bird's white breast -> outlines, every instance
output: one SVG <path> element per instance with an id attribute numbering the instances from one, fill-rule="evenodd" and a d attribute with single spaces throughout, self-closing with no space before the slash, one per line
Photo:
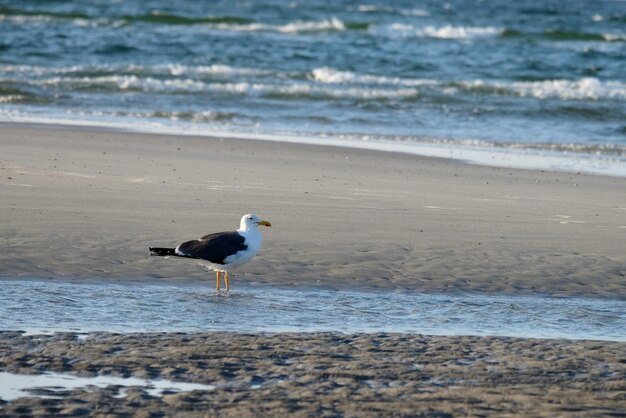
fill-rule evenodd
<path id="1" fill-rule="evenodd" d="M 232 255 L 225 258 L 224 262 L 229 268 L 244 264 L 252 259 L 259 251 L 261 244 L 261 233 L 257 230 L 250 230 L 246 231 L 238 231 L 245 239 L 244 244 L 247 245 L 247 248 Z"/>

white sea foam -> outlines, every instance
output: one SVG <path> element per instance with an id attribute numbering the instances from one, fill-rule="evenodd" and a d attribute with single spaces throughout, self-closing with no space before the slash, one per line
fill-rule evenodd
<path id="1" fill-rule="evenodd" d="M 206 90 L 206 83 L 190 79 L 174 79 L 162 80 L 150 77 L 139 77 L 135 75 L 113 75 L 109 76 L 89 77 L 54 77 L 37 82 L 31 82 L 31 84 L 37 84 L 61 86 L 67 85 L 80 86 L 87 88 L 114 86 L 121 90 L 137 90 L 149 92 L 174 92 L 178 91 L 195 92 Z"/>
<path id="2" fill-rule="evenodd" d="M 342 20 L 335 17 L 317 21 L 309 21 L 299 20 L 282 24 L 258 23 L 206 23 L 205 26 L 219 30 L 230 31 L 249 32 L 264 31 L 291 34 L 314 32 L 342 31 L 346 30 L 346 25 Z M 6 21 L 17 24 L 36 23 L 40 22 L 44 23 L 59 19 L 57 17 L 43 14 L 41 15 L 8 15 L 0 13 L 0 21 Z M 119 27 L 128 23 L 123 19 L 114 20 L 105 18 L 96 19 L 79 17 L 71 20 L 72 24 L 78 27 L 93 27 L 108 26 Z"/>
<path id="3" fill-rule="evenodd" d="M 26 24 L 38 24 L 51 22 L 60 20 L 60 18 L 55 16 L 43 14 L 39 15 L 12 15 L 0 14 L 0 21 L 6 21 L 12 23 L 21 25 Z M 86 28 L 94 28 L 113 25 L 115 27 L 116 22 L 112 22 L 108 19 L 104 18 L 89 18 L 77 17 L 70 20 L 71 24 L 77 27 Z"/>
<path id="4" fill-rule="evenodd" d="M 553 80 L 514 82 L 490 82 L 482 80 L 466 80 L 453 83 L 427 79 L 417 79 L 359 74 L 348 71 L 342 71 L 327 67 L 312 69 L 309 77 L 313 83 L 295 80 L 283 83 L 265 83 L 244 81 L 222 82 L 211 82 L 189 77 L 165 79 L 135 75 L 107 75 L 91 77 L 73 77 L 60 75 L 43 79 L 24 81 L 28 84 L 72 88 L 116 88 L 120 90 L 172 93 L 222 92 L 238 94 L 272 94 L 289 96 L 306 95 L 340 98 L 345 97 L 368 98 L 403 98 L 420 95 L 420 87 L 438 88 L 442 94 L 459 94 L 459 90 L 482 90 L 487 94 L 504 95 L 509 94 L 538 99 L 583 100 L 626 100 L 626 83 L 614 81 L 602 81 L 596 78 L 589 77 L 576 80 Z M 155 72 L 160 73 L 169 72 L 176 76 L 187 75 L 192 77 L 194 72 L 203 74 L 244 75 L 263 75 L 264 71 L 251 69 L 241 69 L 219 65 L 204 67 L 188 67 L 167 65 Z M 57 69 L 60 74 L 81 70 L 78 68 Z M 35 69 L 34 73 L 41 75 L 47 71 Z M 327 84 L 346 85 L 339 88 L 327 86 Z M 371 88 L 374 84 L 380 88 Z"/>
<path id="5" fill-rule="evenodd" d="M 63 74 L 72 73 L 85 70 L 93 67 L 75 65 L 75 66 L 58 67 L 48 66 L 19 65 L 18 65 L 7 64 L 0 66 L 0 74 L 9 74 L 13 73 L 20 74 L 27 74 L 30 76 L 40 76 L 50 74 Z M 108 68 L 105 65 L 98 68 Z"/>
<path id="6" fill-rule="evenodd" d="M 557 143 L 523 142 L 498 142 L 475 139 L 455 139 L 428 137 L 416 137 L 400 135 L 375 135 L 353 134 L 320 134 L 321 137 L 350 141 L 367 141 L 406 144 L 414 144 L 439 147 L 449 147 L 474 148 L 484 150 L 492 150 L 507 151 L 505 150 L 539 153 L 543 152 L 588 155 L 593 155 L 606 158 L 626 159 L 626 146 L 614 144 Z"/>
<path id="7" fill-rule="evenodd" d="M 12 15 L 14 16 L 4 14 L 0 14 L 0 21 L 6 21 L 17 24 L 36 23 L 45 23 L 54 19 L 51 16 L 35 15 Z"/>
<path id="8" fill-rule="evenodd" d="M 363 4 L 365 5 L 359 5 L 358 7 L 358 11 L 366 13 L 380 11 L 381 9 L 379 6 L 375 5 L 367 4 Z"/>
<path id="9" fill-rule="evenodd" d="M 498 36 L 503 32 L 503 28 L 489 27 L 481 27 L 459 26 L 446 25 L 441 27 L 429 26 L 417 26 L 412 24 L 400 23 L 394 23 L 387 25 L 381 25 L 370 28 L 370 32 L 375 35 L 393 38 L 431 38 L 448 39 L 471 40 Z"/>
<path id="10" fill-rule="evenodd" d="M 311 76 L 316 82 L 336 84 L 334 83 L 367 84 L 395 85 L 408 86 L 436 85 L 438 82 L 434 80 L 424 79 L 412 79 L 358 74 L 348 71 L 342 71 L 328 67 L 315 68 L 311 73 Z"/>
<path id="11" fill-rule="evenodd" d="M 427 10 L 421 9 L 403 9 L 399 11 L 402 15 L 409 16 L 416 16 L 420 17 L 429 16 L 430 14 Z"/>
<path id="12" fill-rule="evenodd" d="M 243 83 L 234 83 L 212 84 L 209 88 L 214 91 L 219 91 L 254 94 L 273 94 L 287 96 L 315 96 L 339 98 L 360 98 L 364 99 L 383 98 L 397 98 L 414 96 L 418 95 L 418 90 L 409 88 L 385 89 L 359 88 L 357 87 L 351 88 L 334 88 L 304 83 L 296 83 L 280 85 L 241 82 Z"/>
<path id="13" fill-rule="evenodd" d="M 613 99 L 626 99 L 626 83 L 614 81 L 601 81 L 596 78 L 589 77 L 576 80 L 549 80 L 529 82 L 489 82 L 481 80 L 472 80 L 462 81 L 454 84 L 470 90 L 479 88 L 492 89 L 494 94 L 500 94 L 508 92 L 524 97 L 531 97 L 539 99 L 586 100 Z M 416 87 L 423 86 L 438 86 L 444 92 L 454 94 L 459 90 L 450 86 L 448 82 L 426 79 L 415 79 L 355 74 L 349 71 L 342 71 L 327 67 L 314 69 L 311 73 L 312 79 L 320 83 L 339 84 L 372 84 L 406 86 Z"/>
<path id="14" fill-rule="evenodd" d="M 43 80 L 28 82 L 37 85 L 49 85 L 61 87 L 69 86 L 87 88 L 107 88 L 115 87 L 120 90 L 139 91 L 158 93 L 183 93 L 216 92 L 252 95 L 313 96 L 336 98 L 360 98 L 365 99 L 388 98 L 401 98 L 419 95 L 418 89 L 408 87 L 384 88 L 350 87 L 338 88 L 305 82 L 294 82 L 282 84 L 243 82 L 205 82 L 189 78 L 181 79 L 168 79 L 164 80 L 152 77 L 139 77 L 135 75 L 112 75 L 110 76 L 88 77 L 53 77 Z"/>
<path id="15" fill-rule="evenodd" d="M 611 42 L 617 42 L 626 41 L 626 34 L 625 34 L 605 33 L 607 34 L 603 34 L 603 37 L 606 41 Z"/>
<path id="16" fill-rule="evenodd" d="M 510 83 L 494 82 L 487 82 L 480 80 L 467 81 L 460 84 L 467 88 L 490 88 L 499 89 L 512 92 L 523 97 L 532 97 L 538 99 L 586 100 L 613 99 L 626 99 L 626 83 L 611 81 L 601 81 L 595 78 L 588 77 L 577 80 L 549 80 L 529 82 L 514 82 Z"/>
<path id="17" fill-rule="evenodd" d="M 255 68 L 243 67 L 235 67 L 221 64 L 205 65 L 184 65 L 176 63 L 168 63 L 151 66 L 147 65 L 124 64 L 120 65 L 102 64 L 97 66 L 91 65 L 77 65 L 57 67 L 51 66 L 15 65 L 8 64 L 0 67 L 0 74 L 12 74 L 34 76 L 43 76 L 53 74 L 71 74 L 89 72 L 107 74 L 145 74 L 181 76 L 187 75 L 191 76 L 200 75 L 251 76 L 268 76 L 276 73 L 275 71 L 265 70 Z"/>
<path id="18" fill-rule="evenodd" d="M 241 118 L 245 118 L 245 116 L 240 115 L 230 112 L 208 111 L 199 111 L 195 112 L 187 111 L 179 111 L 167 112 L 161 111 L 139 112 L 125 112 L 121 111 L 115 112 L 99 112 L 101 111 L 86 112 L 82 111 L 81 115 L 108 116 L 118 116 L 126 118 L 135 118 L 141 120 L 156 118 L 161 118 L 168 119 L 172 121 L 187 121 L 204 123 L 207 122 L 214 122 L 229 121 L 233 119 L 237 116 Z"/>
<path id="19" fill-rule="evenodd" d="M 574 80 L 556 79 L 552 80 L 499 82 L 479 80 L 450 81 L 414 78 L 391 77 L 363 74 L 326 67 L 314 68 L 307 76 L 314 83 L 293 79 L 302 75 L 249 68 L 241 68 L 218 64 L 207 66 L 187 66 L 175 64 L 164 64 L 157 66 L 90 67 L 78 66 L 51 68 L 20 65 L 16 66 L 6 65 L 0 71 L 7 81 L 36 85 L 86 88 L 101 88 L 114 87 L 121 90 L 133 90 L 149 92 L 174 92 L 189 93 L 210 91 L 243 94 L 323 95 L 329 97 L 387 98 L 417 96 L 421 87 L 440 90 L 441 94 L 455 95 L 465 90 L 482 90 L 484 94 L 503 95 L 514 95 L 538 99 L 585 100 L 626 100 L 626 83 L 615 81 L 604 81 L 591 77 Z M 251 82 L 249 78 L 275 76 L 285 80 L 292 78 L 292 82 Z M 222 82 L 205 80 L 204 75 L 224 76 Z M 104 75 L 76 77 L 70 75 L 91 71 Z M 351 85 L 354 87 L 328 88 L 325 84 L 342 85 Z M 177 78 L 163 79 L 152 75 L 170 75 Z M 24 80 L 24 74 L 35 76 Z M 371 88 L 372 84 L 381 88 Z"/>
<path id="20" fill-rule="evenodd" d="M 512 83 L 513 89 L 523 96 L 530 96 L 541 99 L 548 98 L 573 99 L 591 99 L 596 100 L 601 98 L 622 99 L 626 99 L 626 84 L 618 82 L 602 82 L 595 78 L 585 78 L 578 80 L 553 80 L 537 82 Z"/>
<path id="21" fill-rule="evenodd" d="M 169 74 L 174 76 L 189 75 L 224 75 L 228 76 L 232 75 L 237 76 L 265 76 L 273 74 L 275 73 L 273 71 L 263 70 L 253 68 L 241 67 L 236 67 L 220 64 L 215 64 L 207 66 L 193 66 L 178 64 L 164 64 L 151 67 L 145 67 L 145 71 L 155 71 Z"/>
<path id="22" fill-rule="evenodd" d="M 256 69 L 256 68 L 239 67 L 235 67 L 224 65 L 215 64 L 210 66 L 187 67 L 190 71 L 199 73 L 212 74 L 223 74 L 246 75 L 259 76 L 273 74 L 273 71 Z"/>
<path id="23" fill-rule="evenodd" d="M 346 30 L 346 26 L 342 20 L 333 17 L 329 19 L 318 21 L 295 21 L 281 25 L 261 23 L 237 24 L 226 23 L 212 24 L 208 24 L 209 27 L 221 30 L 225 30 L 245 32 L 276 32 L 288 34 L 310 33 L 317 32 L 340 31 Z"/>
<path id="24" fill-rule="evenodd" d="M 12 95 L 0 96 L 0 103 L 10 103 L 21 100 L 24 98 L 24 97 L 25 96 L 17 94 L 19 95 Z"/>

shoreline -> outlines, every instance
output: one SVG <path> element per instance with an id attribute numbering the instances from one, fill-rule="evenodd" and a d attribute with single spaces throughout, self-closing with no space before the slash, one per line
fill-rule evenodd
<path id="1" fill-rule="evenodd" d="M 266 231 L 261 255 L 241 271 L 236 279 L 260 285 L 272 283 L 290 286 L 317 285 L 333 288 L 408 289 L 423 292 L 467 292 L 561 296 L 626 297 L 626 221 L 625 178 L 498 168 L 464 164 L 456 161 L 386 152 L 254 140 L 146 134 L 53 126 L 20 126 L 4 126 L 0 134 L 3 155 L 0 161 L 0 185 L 5 191 L 0 213 L 6 221 L 0 227 L 0 234 L 8 251 L 0 255 L 0 276 L 165 281 L 205 280 L 211 276 L 193 263 L 166 262 L 146 256 L 148 245 L 169 245 L 232 226 L 243 213 L 254 211 L 271 220 L 275 227 Z"/>
<path id="2" fill-rule="evenodd" d="M 32 120 L 27 118 L 22 121 L 0 121 L 0 126 L 63 129 L 83 129 L 87 131 L 94 131 L 193 137 L 216 139 L 248 140 L 296 144 L 336 148 L 343 148 L 409 155 L 428 158 L 446 159 L 460 163 L 480 166 L 538 171 L 545 171 L 568 174 L 581 174 L 626 178 L 626 157 L 620 157 L 612 154 L 602 155 L 597 152 L 578 152 L 575 147 L 569 150 L 555 151 L 550 147 L 542 149 L 536 144 L 529 143 L 524 146 L 502 146 L 481 144 L 482 141 L 471 141 L 474 145 L 467 145 L 464 141 L 446 140 L 410 140 L 384 139 L 385 136 L 368 139 L 353 139 L 362 136 L 357 134 L 323 135 L 291 133 L 240 132 L 227 130 L 199 129 L 193 124 L 173 125 L 150 123 L 123 123 L 112 120 L 99 121 L 95 120 L 87 121 L 66 119 Z M 557 144 L 564 147 L 568 144 Z"/>

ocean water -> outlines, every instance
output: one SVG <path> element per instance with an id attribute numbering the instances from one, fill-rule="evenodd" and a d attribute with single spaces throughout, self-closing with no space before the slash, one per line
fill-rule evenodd
<path id="1" fill-rule="evenodd" d="M 626 175 L 626 2 L 617 0 L 564 0 L 291 1 L 287 0 L 221 1 L 0 0 L 0 121 L 59 121 L 195 134 L 267 135 L 275 139 L 318 140 L 362 146 L 374 143 L 390 147 L 401 145 L 419 153 L 465 150 L 490 154 L 476 159 L 488 163 L 494 152 L 517 155 L 501 165 L 538 165 L 542 167 Z"/>
<path id="2" fill-rule="evenodd" d="M 0 281 L 0 330 L 20 330 L 32 333 L 109 331 L 114 332 L 195 332 L 216 331 L 239 332 L 396 332 L 435 335 L 462 335 L 581 339 L 626 341 L 626 302 L 622 300 L 574 298 L 557 298 L 522 296 L 425 294 L 409 291 L 338 291 L 316 288 L 302 289 L 271 286 L 248 286 L 240 284 L 229 292 L 216 293 L 209 283 L 179 283 L 175 285 L 100 283 L 72 283 L 60 281 L 18 280 L 7 278 Z"/>

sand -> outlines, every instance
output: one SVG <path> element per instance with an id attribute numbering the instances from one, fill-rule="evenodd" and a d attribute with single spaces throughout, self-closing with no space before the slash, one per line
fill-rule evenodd
<path id="1" fill-rule="evenodd" d="M 625 298 L 626 290 L 626 178 L 481 167 L 448 160 L 344 148 L 245 140 L 154 135 L 57 126 L 2 124 L 0 130 L 0 277 L 73 281 L 177 283 L 206 280 L 208 292 L 214 285 L 213 275 L 189 260 L 148 257 L 147 246 L 168 246 L 212 232 L 236 227 L 241 214 L 254 211 L 275 226 L 264 231 L 264 245 L 258 257 L 235 274 L 230 283 L 235 292 L 239 283 L 295 287 L 309 292 L 320 286 L 338 289 L 408 289 L 419 292 L 484 293 Z M 0 415 L 25 416 L 493 416 L 621 416 L 626 414 L 625 343 L 480 337 L 432 337 L 396 334 L 342 334 L 326 333 L 258 335 L 219 333 L 191 334 L 110 334 L 26 336 L 18 332 L 0 332 L 0 371 L 31 374 L 54 372 L 159 378 L 216 385 L 215 391 L 170 393 L 158 398 L 137 387 L 124 392 L 118 387 L 65 391 L 61 399 L 26 397 L 7 403 L 0 400 Z"/>
<path id="2" fill-rule="evenodd" d="M 0 407 L 0 415 L 47 416 L 81 415 L 114 417 L 185 416 L 221 416 L 225 417 L 258 416 L 330 417 L 429 416 L 525 416 L 548 417 L 624 416 L 626 412 L 626 380 L 625 343 L 477 337 L 430 337 L 396 334 L 302 334 L 254 335 L 219 333 L 183 335 L 177 334 L 132 334 L 122 335 L 97 333 L 80 340 L 75 334 L 58 334 L 54 336 L 22 336 L 18 333 L 0 333 L 0 367 L 12 372 L 30 374 L 51 371 L 86 376 L 98 374 L 192 382 L 214 385 L 216 390 L 169 393 L 162 396 L 151 396 L 141 387 L 124 390 L 118 386 L 78 389 L 62 392 L 62 399 L 21 398 Z M 52 390 L 40 394 L 55 395 Z"/>
<path id="3" fill-rule="evenodd" d="M 281 285 L 410 289 L 425 292 L 463 292 L 470 291 L 567 296 L 626 297 L 626 178 L 494 168 L 470 165 L 447 160 L 336 147 L 326 147 L 247 140 L 139 134 L 57 126 L 33 126 L 3 124 L 0 130 L 0 242 L 5 251 L 0 252 L 0 276 L 124 281 L 135 280 L 208 280 L 207 286 L 213 286 L 213 275 L 189 260 L 148 257 L 147 246 L 168 246 L 209 233 L 237 227 L 241 215 L 251 211 L 272 222 L 275 227 L 264 231 L 264 245 L 257 259 L 239 271 L 230 283 L 236 289 L 238 281 Z"/>

